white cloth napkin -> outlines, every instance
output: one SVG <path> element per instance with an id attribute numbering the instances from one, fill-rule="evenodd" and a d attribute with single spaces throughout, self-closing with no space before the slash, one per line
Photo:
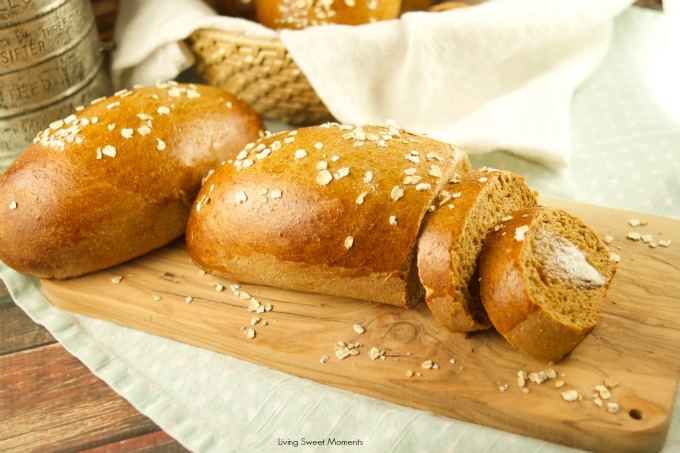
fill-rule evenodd
<path id="1" fill-rule="evenodd" d="M 493 0 L 476 6 L 439 13 L 412 12 L 399 19 L 360 26 L 333 25 L 277 32 L 248 21 L 220 16 L 199 0 L 174 0 L 171 7 L 163 0 L 122 0 L 116 31 L 117 50 L 114 54 L 111 73 L 118 88 L 173 78 L 193 63 L 193 58 L 181 41 L 197 28 L 216 28 L 263 36 L 279 36 L 328 109 L 340 122 L 351 123 L 396 121 L 399 125 L 457 145 L 471 152 L 506 150 L 556 168 L 569 165 L 570 111 L 572 94 L 601 61 L 608 48 L 613 20 L 633 0 Z"/>

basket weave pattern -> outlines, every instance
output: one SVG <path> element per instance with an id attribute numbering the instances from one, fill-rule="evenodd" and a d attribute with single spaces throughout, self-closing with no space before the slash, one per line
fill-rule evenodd
<path id="1" fill-rule="evenodd" d="M 265 118 L 273 119 L 292 124 L 316 124 L 332 120 L 330 113 L 311 86 L 307 78 L 292 59 L 285 47 L 279 39 L 250 36 L 218 30 L 200 29 L 191 34 L 186 40 L 197 59 L 195 69 L 208 83 L 235 94 L 248 103 Z"/>

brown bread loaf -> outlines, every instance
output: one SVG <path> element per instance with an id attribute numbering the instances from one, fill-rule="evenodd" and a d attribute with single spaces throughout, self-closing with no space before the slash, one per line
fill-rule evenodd
<path id="1" fill-rule="evenodd" d="M 481 300 L 496 330 L 506 338 L 508 342 L 528 356 L 538 360 L 556 362 L 575 348 L 595 327 L 599 318 L 601 302 L 609 287 L 616 270 L 616 263 L 596 233 L 579 219 L 561 210 L 547 207 L 537 207 L 513 214 L 513 218 L 502 224 L 502 228 L 488 235 L 480 257 L 480 282 Z"/>
<path id="2" fill-rule="evenodd" d="M 423 217 L 443 187 L 454 177 L 469 170 L 469 162 L 465 153 L 450 145 L 391 126 L 353 126 L 328 124 L 275 134 L 246 147 L 236 160 L 220 167 L 207 179 L 192 210 L 186 236 L 188 252 L 198 266 L 232 281 L 344 296 L 409 307 L 423 299 L 424 292 L 418 280 L 414 250 Z"/>
<path id="3" fill-rule="evenodd" d="M 448 185 L 439 197 L 439 208 L 426 215 L 418 245 L 418 263 L 420 279 L 426 290 L 426 301 L 430 310 L 441 326 L 453 332 L 463 333 L 491 328 L 491 324 L 480 301 L 477 283 L 477 266 L 484 239 L 489 231 L 505 217 L 515 211 L 534 206 L 537 202 L 534 194 L 522 177 L 511 172 L 487 169 L 467 173 Z"/>
<path id="4" fill-rule="evenodd" d="M 160 247 L 184 233 L 191 205 L 205 175 L 220 162 L 234 157 L 245 144 L 257 138 L 264 129 L 263 122 L 253 109 L 229 93 L 211 87 L 166 83 L 151 87 L 122 91 L 108 98 L 96 101 L 65 119 L 57 121 L 38 135 L 32 143 L 9 167 L 0 180 L 0 260 L 21 273 L 46 278 L 70 278 L 115 265 Z"/>
<path id="5" fill-rule="evenodd" d="M 400 14 L 402 0 L 267 0 L 256 0 L 255 6 L 257 21 L 270 28 L 277 29 L 287 28 L 294 29 L 301 29 L 311 26 L 329 24 L 360 25 L 383 20 L 396 19 Z"/>

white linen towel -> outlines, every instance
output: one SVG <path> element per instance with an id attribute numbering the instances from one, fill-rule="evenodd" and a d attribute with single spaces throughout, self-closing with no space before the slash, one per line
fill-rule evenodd
<path id="1" fill-rule="evenodd" d="M 633 0 L 492 0 L 476 6 L 437 13 L 414 12 L 403 15 L 400 19 L 359 26 L 328 25 L 299 30 L 275 31 L 245 20 L 220 16 L 199 0 L 173 0 L 172 5 L 163 0 L 122 0 L 116 31 L 117 48 L 112 61 L 112 77 L 118 88 L 173 78 L 193 63 L 193 57 L 181 41 L 197 28 L 215 28 L 261 36 L 279 36 L 328 109 L 340 122 L 353 123 L 396 121 L 399 125 L 457 145 L 473 153 L 506 150 L 555 168 L 567 166 L 569 162 L 570 109 L 573 92 L 592 72 L 607 52 L 614 17 L 631 4 Z"/>

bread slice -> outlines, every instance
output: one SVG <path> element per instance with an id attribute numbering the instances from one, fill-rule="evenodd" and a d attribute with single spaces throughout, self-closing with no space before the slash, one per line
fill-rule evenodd
<path id="1" fill-rule="evenodd" d="M 205 182 L 191 214 L 186 237 L 188 252 L 199 267 L 233 281 L 342 296 L 409 307 L 424 299 L 424 292 L 419 282 L 415 262 L 415 246 L 423 217 L 443 187 L 456 175 L 468 171 L 470 165 L 466 154 L 452 145 L 405 131 L 394 126 L 325 124 L 272 135 L 247 146 L 237 159 L 218 168 Z"/>
<path id="2" fill-rule="evenodd" d="M 516 213 L 499 231 L 489 233 L 480 258 L 480 289 L 482 302 L 496 330 L 504 336 L 508 342 L 528 356 L 538 360 L 556 362 L 575 348 L 595 327 L 599 318 L 601 303 L 608 289 L 617 267 L 608 250 L 594 231 L 579 219 L 561 210 L 548 207 L 537 207 Z"/>
<path id="3" fill-rule="evenodd" d="M 440 325 L 453 332 L 463 333 L 491 328 L 491 324 L 479 299 L 477 288 L 476 274 L 479 254 L 488 231 L 510 213 L 537 204 L 535 195 L 521 176 L 510 172 L 489 169 L 466 173 L 457 180 L 450 183 L 441 193 L 435 210 L 426 216 L 418 245 L 418 265 L 420 279 L 426 290 L 426 301 L 430 310 Z"/>

